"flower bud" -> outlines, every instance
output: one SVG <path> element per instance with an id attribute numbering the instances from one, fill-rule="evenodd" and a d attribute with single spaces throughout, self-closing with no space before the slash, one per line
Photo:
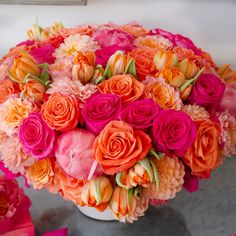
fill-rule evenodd
<path id="1" fill-rule="evenodd" d="M 110 200 L 112 196 L 113 189 L 109 179 L 107 177 L 101 176 L 96 179 L 92 180 L 91 180 L 85 184 L 82 190 L 82 200 L 84 204 L 90 207 L 94 207 L 98 210 L 100 211 L 104 211 L 107 207 Z"/>
<path id="2" fill-rule="evenodd" d="M 191 84 L 189 85 L 182 91 L 181 90 L 180 97 L 182 101 L 183 101 L 187 100 L 190 94 L 192 89 L 192 85 Z"/>
<path id="3" fill-rule="evenodd" d="M 177 55 L 170 51 L 161 51 L 161 50 L 157 52 L 154 57 L 154 64 L 156 69 L 160 71 L 166 68 L 172 68 L 176 66 L 178 62 L 178 58 Z"/>
<path id="4" fill-rule="evenodd" d="M 157 73 L 155 77 L 161 77 L 165 79 L 169 84 L 175 87 L 179 87 L 185 82 L 185 78 L 183 73 L 178 70 L 180 69 L 175 68 L 171 68 L 169 69 L 165 69 L 162 71 Z"/>
<path id="5" fill-rule="evenodd" d="M 199 70 L 199 69 L 195 63 L 194 62 L 187 59 L 185 59 L 181 61 L 178 65 L 179 70 L 183 73 L 186 79 L 191 79 L 196 75 Z"/>
<path id="6" fill-rule="evenodd" d="M 72 77 L 74 80 L 78 80 L 85 84 L 92 78 L 94 72 L 95 62 L 95 54 L 92 52 L 78 52 L 76 56 L 74 58 L 74 64 L 72 68 Z"/>
<path id="7" fill-rule="evenodd" d="M 37 77 L 39 77 L 40 73 L 39 67 L 33 57 L 31 57 L 28 53 L 24 51 L 20 51 L 20 53 L 19 57 L 15 58 L 13 62 L 13 64 L 10 68 L 8 72 L 10 79 L 18 83 L 23 83 L 23 80 L 29 75 Z"/>

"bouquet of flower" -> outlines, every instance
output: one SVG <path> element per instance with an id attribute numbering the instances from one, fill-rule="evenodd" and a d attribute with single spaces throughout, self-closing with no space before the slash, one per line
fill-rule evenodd
<path id="1" fill-rule="evenodd" d="M 47 29 L 35 24 L 27 33 L 28 39 L 10 50 L 0 61 L 0 141 L 1 159 L 5 167 L 14 173 L 23 175 L 35 189 L 46 189 L 52 193 L 60 193 L 65 199 L 73 201 L 76 205 L 93 207 L 100 211 L 110 208 L 116 219 L 125 222 L 132 222 L 145 214 L 149 204 L 160 205 L 175 197 L 183 187 L 192 192 L 197 190 L 199 179 L 209 178 L 212 171 L 221 165 L 226 157 L 235 154 L 236 80 L 236 73 L 227 65 L 218 67 L 208 53 L 199 48 L 188 38 L 159 29 L 148 30 L 136 23 L 121 25 L 112 24 L 94 25 L 82 25 L 72 28 L 64 28 L 62 24 L 56 23 Z"/>

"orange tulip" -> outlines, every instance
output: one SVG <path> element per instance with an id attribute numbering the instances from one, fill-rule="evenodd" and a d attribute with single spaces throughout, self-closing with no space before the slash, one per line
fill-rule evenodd
<path id="1" fill-rule="evenodd" d="M 92 77 L 94 73 L 95 61 L 95 54 L 92 52 L 78 52 L 76 56 L 74 58 L 74 64 L 72 68 L 72 77 L 74 80 L 78 80 L 82 82 L 84 84 L 88 82 Z"/>
<path id="2" fill-rule="evenodd" d="M 187 59 L 185 59 L 181 61 L 178 65 L 179 70 L 183 73 L 186 79 L 190 79 L 194 78 L 194 77 L 197 73 L 199 70 L 199 69 L 195 63 L 194 62 Z"/>
<path id="3" fill-rule="evenodd" d="M 177 55 L 170 51 L 169 50 L 165 51 L 160 50 L 160 51 L 157 52 L 154 57 L 154 64 L 156 69 L 160 71 L 161 70 L 168 68 L 172 68 L 176 66 L 178 63 L 178 59 Z"/>
<path id="4" fill-rule="evenodd" d="M 31 57 L 28 53 L 24 51 L 20 51 L 20 56 L 14 59 L 13 65 L 10 68 L 8 72 L 10 79 L 18 83 L 23 83 L 23 81 L 29 74 L 36 77 L 39 77 L 40 73 L 39 67 L 33 57 Z"/>
<path id="5" fill-rule="evenodd" d="M 82 195 L 81 193 L 83 203 L 88 206 L 90 207 L 94 207 L 98 210 L 100 211 L 104 211 L 107 207 L 110 200 L 112 196 L 113 189 L 110 181 L 107 177 L 101 176 L 96 179 L 92 180 L 91 180 L 85 184 L 82 190 Z"/>
<path id="6" fill-rule="evenodd" d="M 185 78 L 183 73 L 178 70 L 180 69 L 175 68 L 171 68 L 169 69 L 165 69 L 162 71 L 158 73 L 157 73 L 155 77 L 161 77 L 165 79 L 169 84 L 175 87 L 179 87 L 185 82 Z"/>
<path id="7" fill-rule="evenodd" d="M 181 90 L 180 97 L 182 101 L 183 101 L 187 100 L 190 94 L 192 89 L 192 85 L 191 84 L 189 85 L 182 91 Z"/>

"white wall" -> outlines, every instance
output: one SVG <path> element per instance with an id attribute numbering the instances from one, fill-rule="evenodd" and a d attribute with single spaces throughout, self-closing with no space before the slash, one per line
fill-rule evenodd
<path id="1" fill-rule="evenodd" d="M 135 0 L 88 0 L 88 6 L 14 6 L 0 5 L 0 56 L 4 55 L 10 47 L 25 39 L 25 32 L 35 21 L 37 15 L 42 26 L 47 26 L 56 21 L 61 21 L 66 26 L 71 26 L 83 23 L 101 23 L 109 21 L 116 23 L 124 23 L 132 21 L 138 21 L 147 27 L 153 27 L 157 26 L 177 33 L 181 33 L 192 38 L 201 47 L 210 52 L 219 64 L 226 63 L 232 63 L 236 69 L 236 3 L 233 1 L 200 1 L 194 0 L 190 1 L 184 0 L 168 1 L 160 0 Z"/>

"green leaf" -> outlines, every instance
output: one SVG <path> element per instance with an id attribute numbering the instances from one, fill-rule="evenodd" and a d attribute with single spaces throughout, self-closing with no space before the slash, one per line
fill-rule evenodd
<path id="1" fill-rule="evenodd" d="M 103 76 L 99 76 L 94 82 L 95 85 L 97 85 L 105 80 Z"/>
<path id="2" fill-rule="evenodd" d="M 39 67 L 41 67 L 43 69 L 40 75 L 40 79 L 44 84 L 49 80 L 50 76 L 48 72 L 48 64 L 46 63 L 44 64 L 40 64 Z"/>
<path id="3" fill-rule="evenodd" d="M 128 191 L 127 189 L 127 196 L 128 194 L 127 198 L 128 208 L 130 210 L 131 199 L 133 191 L 133 189 L 129 189 Z"/>
<path id="4" fill-rule="evenodd" d="M 124 73 L 126 74 L 130 74 L 134 76 L 136 79 L 136 70 L 135 63 L 134 59 L 131 59 L 128 64 L 126 68 Z"/>
<path id="5" fill-rule="evenodd" d="M 110 78 L 112 75 L 111 70 L 109 65 L 107 63 L 107 65 L 104 72 L 104 76 L 103 76 L 106 80 L 106 78 Z"/>
<path id="6" fill-rule="evenodd" d="M 155 182 L 156 182 L 157 190 L 159 187 L 159 179 L 158 172 L 157 168 L 155 164 L 151 159 L 150 161 L 151 165 L 153 169 Z"/>
<path id="7" fill-rule="evenodd" d="M 204 67 L 200 70 L 199 71 L 194 77 L 194 78 L 191 79 L 186 81 L 180 88 L 180 90 L 181 92 L 185 90 L 189 85 L 194 83 L 198 78 L 204 70 L 206 68 Z"/>
<path id="8" fill-rule="evenodd" d="M 117 185 L 121 187 L 126 188 L 126 187 L 121 181 L 123 172 L 120 172 L 116 174 L 116 181 Z"/>
<path id="9" fill-rule="evenodd" d="M 146 158 L 143 159 L 137 162 L 141 164 L 143 168 L 147 171 L 150 178 L 151 182 L 153 181 L 153 174 L 151 166 L 149 160 Z"/>
<path id="10" fill-rule="evenodd" d="M 162 158 L 164 155 L 164 154 L 160 152 L 157 152 L 153 149 L 155 148 L 151 148 L 149 151 L 149 154 L 148 155 L 155 157 L 158 159 Z"/>

